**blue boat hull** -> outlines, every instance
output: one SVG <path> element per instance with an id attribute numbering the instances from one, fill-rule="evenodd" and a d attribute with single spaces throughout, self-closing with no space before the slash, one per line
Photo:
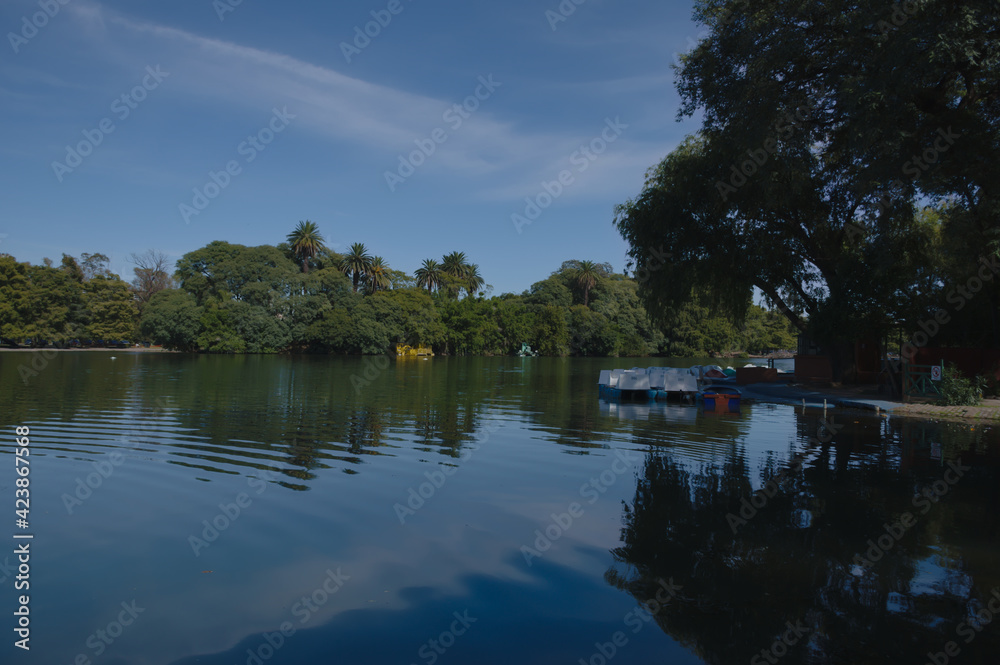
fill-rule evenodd
<path id="1" fill-rule="evenodd" d="M 647 401 L 656 399 L 657 394 L 657 390 L 624 390 L 603 385 L 599 385 L 599 395 L 606 399 L 621 400 Z"/>

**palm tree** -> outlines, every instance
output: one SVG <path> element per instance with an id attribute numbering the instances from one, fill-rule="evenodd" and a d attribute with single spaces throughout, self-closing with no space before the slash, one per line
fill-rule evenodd
<path id="1" fill-rule="evenodd" d="M 440 286 L 442 273 L 441 265 L 436 261 L 432 259 L 425 259 L 422 266 L 414 274 L 417 281 L 417 286 L 421 288 L 425 287 L 430 291 Z"/>
<path id="2" fill-rule="evenodd" d="M 470 267 L 464 252 L 455 251 L 444 256 L 441 266 L 441 270 L 444 276 L 442 280 L 445 284 L 445 290 L 449 297 L 457 298 L 459 289 L 463 288 L 468 276 Z"/>
<path id="3" fill-rule="evenodd" d="M 578 284 L 584 291 L 584 306 L 588 306 L 589 298 L 589 290 L 596 285 L 603 274 L 600 266 L 592 261 L 581 260 L 578 264 L 573 276 Z"/>
<path id="4" fill-rule="evenodd" d="M 463 280 L 467 277 L 470 266 L 469 266 L 465 253 L 456 251 L 444 256 L 441 268 L 444 273 Z"/>
<path id="5" fill-rule="evenodd" d="M 390 269 L 382 257 L 376 256 L 371 261 L 365 276 L 368 287 L 374 293 L 381 289 L 388 289 L 392 283 L 388 273 Z"/>
<path id="6" fill-rule="evenodd" d="M 478 264 L 473 264 L 469 266 L 466 277 L 466 286 L 469 296 L 473 296 L 485 286 L 485 282 L 479 272 L 479 268 Z"/>
<path id="7" fill-rule="evenodd" d="M 302 263 L 302 271 L 308 274 L 309 260 L 320 252 L 324 247 L 323 243 L 324 239 L 320 233 L 317 225 L 310 220 L 300 221 L 294 231 L 286 236 L 292 250 Z"/>
<path id="8" fill-rule="evenodd" d="M 372 259 L 363 243 L 355 243 L 351 245 L 350 252 L 343 258 L 340 268 L 345 274 L 352 275 L 353 281 L 353 291 L 357 292 L 361 276 L 368 273 L 372 262 Z"/>

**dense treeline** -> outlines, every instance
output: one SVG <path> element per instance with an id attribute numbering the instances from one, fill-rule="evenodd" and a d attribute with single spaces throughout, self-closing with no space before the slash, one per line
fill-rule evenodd
<path id="1" fill-rule="evenodd" d="M 681 101 L 680 117 L 699 117 L 701 127 L 649 171 L 643 191 L 617 208 L 617 222 L 638 271 L 656 266 L 640 293 L 651 314 L 657 317 L 686 300 L 691 285 L 704 285 L 715 303 L 741 318 L 757 289 L 801 331 L 821 345 L 832 359 L 836 375 L 848 375 L 857 339 L 899 340 L 904 358 L 923 346 L 1000 347 L 1000 224 L 1000 5 L 995 0 L 929 1 L 909 3 L 769 0 L 696 0 L 694 17 L 704 28 L 693 48 L 680 59 L 675 78 Z"/>
<path id="2" fill-rule="evenodd" d="M 653 325 L 639 299 L 636 279 L 614 273 L 610 265 L 572 260 L 522 294 L 492 296 L 477 267 L 458 251 L 424 263 L 412 276 L 390 268 L 381 257 L 370 256 L 363 244 L 354 244 L 346 255 L 327 250 L 314 224 L 302 223 L 284 244 L 253 247 L 217 241 L 181 257 L 172 276 L 162 255 L 152 252 L 133 257 L 135 278 L 130 285 L 109 271 L 106 255 L 64 256 L 60 266 L 19 263 L 10 255 L 0 255 L 0 336 L 6 341 L 34 346 L 143 341 L 179 350 L 219 353 L 268 353 L 285 352 L 376 354 L 392 352 L 396 344 L 430 346 L 438 354 L 509 355 L 518 352 L 524 342 L 543 355 L 620 356 L 671 355 L 686 356 L 755 353 L 794 347 L 795 339 L 782 315 L 755 306 L 740 328 L 712 313 L 694 297 L 664 324 Z"/>

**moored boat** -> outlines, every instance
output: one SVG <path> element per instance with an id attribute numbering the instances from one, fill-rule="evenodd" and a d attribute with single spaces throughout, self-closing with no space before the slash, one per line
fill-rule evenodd
<path id="1" fill-rule="evenodd" d="M 699 394 L 699 399 L 706 410 L 737 412 L 739 411 L 742 394 L 740 390 L 732 386 L 714 384 L 705 387 Z"/>
<path id="2" fill-rule="evenodd" d="M 655 398 L 656 391 L 651 388 L 648 374 L 643 370 L 630 370 L 616 369 L 614 370 L 602 370 L 599 379 L 599 393 L 606 398 L 615 399 L 649 400 Z"/>
<path id="3" fill-rule="evenodd" d="M 698 378 L 685 369 L 658 367 L 636 368 L 629 369 L 601 370 L 599 380 L 599 392 L 602 397 L 613 399 L 683 399 L 698 393 Z"/>

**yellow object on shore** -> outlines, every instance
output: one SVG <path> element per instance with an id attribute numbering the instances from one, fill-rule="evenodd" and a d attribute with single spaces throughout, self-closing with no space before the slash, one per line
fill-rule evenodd
<path id="1" fill-rule="evenodd" d="M 432 356 L 434 355 L 431 348 L 426 346 L 418 346 L 414 347 L 409 345 L 397 344 L 396 349 L 398 357 L 417 357 Z"/>

